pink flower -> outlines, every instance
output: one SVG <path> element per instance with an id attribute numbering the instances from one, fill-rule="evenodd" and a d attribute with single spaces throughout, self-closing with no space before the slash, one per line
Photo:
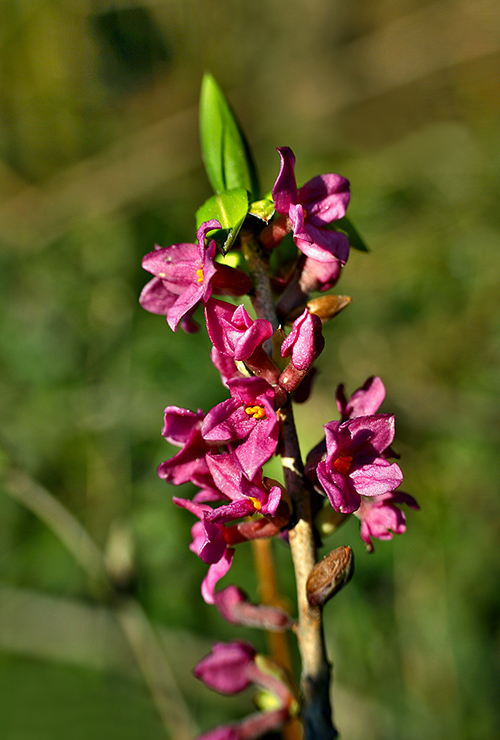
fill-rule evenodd
<path id="1" fill-rule="evenodd" d="M 203 224 L 197 232 L 197 245 L 188 243 L 175 244 L 165 248 L 158 248 L 144 257 L 142 263 L 143 268 L 155 276 L 144 288 L 139 300 L 144 309 L 166 315 L 169 326 L 175 331 L 182 318 L 201 301 L 207 302 L 212 292 L 212 280 L 216 272 L 214 261 L 216 249 L 215 241 L 210 241 L 208 247 L 204 246 L 207 232 L 221 227 L 218 221 L 212 220 Z"/>
<path id="2" fill-rule="evenodd" d="M 180 485 L 189 481 L 202 488 L 214 489 L 214 485 L 210 471 L 206 462 L 206 455 L 213 447 L 202 438 L 201 429 L 205 416 L 200 408 L 196 414 L 190 410 L 172 406 L 165 408 L 164 417 L 164 426 L 162 434 L 168 442 L 182 448 L 174 457 L 160 464 L 157 475 L 175 485 Z"/>
<path id="3" fill-rule="evenodd" d="M 255 648 L 248 643 L 240 641 L 234 641 L 230 643 L 215 643 L 211 653 L 198 663 L 194 671 L 195 676 L 205 683 L 208 687 L 220 693 L 231 695 L 242 691 L 252 684 L 255 672 L 254 661 L 256 654 Z"/>
<path id="4" fill-rule="evenodd" d="M 206 461 L 213 477 L 213 488 L 192 500 L 173 498 L 175 504 L 190 511 L 201 520 L 192 527 L 191 551 L 198 555 L 210 567 L 202 586 L 202 595 L 207 603 L 214 603 L 214 588 L 219 579 L 226 574 L 231 564 L 234 551 L 231 546 L 231 542 L 245 541 L 268 535 L 266 529 L 271 529 L 273 534 L 277 532 L 274 522 L 281 527 L 283 524 L 284 506 L 280 506 L 282 491 L 278 485 L 263 486 L 261 476 L 251 480 L 246 477 L 232 454 L 225 453 L 216 455 L 206 455 Z M 271 527 L 265 527 L 266 519 L 234 526 L 237 531 L 231 533 L 231 527 L 226 528 L 226 524 L 235 522 L 257 513 L 270 518 Z M 227 502 L 215 509 L 204 502 L 211 499 L 212 490 L 217 492 L 216 497 Z"/>
<path id="5" fill-rule="evenodd" d="M 216 351 L 225 355 L 237 361 L 245 361 L 246 366 L 256 375 L 263 378 L 272 384 L 276 382 L 279 375 L 279 370 L 261 345 L 273 335 L 273 329 L 271 323 L 264 319 L 252 320 L 242 304 L 236 308 L 228 302 L 212 299 L 205 305 L 205 315 L 208 333 Z"/>
<path id="6" fill-rule="evenodd" d="M 183 327 L 191 331 L 194 327 L 190 317 L 200 302 L 207 303 L 213 291 L 230 296 L 243 295 L 252 288 L 251 280 L 246 273 L 222 264 L 215 263 L 216 243 L 211 239 L 207 247 L 205 243 L 208 232 L 222 227 L 217 220 L 213 219 L 202 224 L 197 233 L 197 244 L 186 243 L 176 244 L 166 248 L 158 248 L 144 257 L 142 263 L 143 268 L 155 276 L 144 288 L 139 300 L 143 308 L 154 313 L 165 315 L 172 330 L 176 332 L 179 322 L 183 321 Z"/>
<path id="7" fill-rule="evenodd" d="M 219 444 L 236 443 L 233 447 L 233 453 L 248 478 L 252 480 L 258 470 L 274 453 L 277 445 L 279 430 L 278 418 L 274 406 L 275 391 L 264 379 L 256 377 L 228 379 L 227 384 L 231 394 L 231 398 L 219 404 L 209 411 L 202 425 L 202 435 L 206 442 Z"/>
<path id="8" fill-rule="evenodd" d="M 353 393 L 348 402 L 345 396 L 343 383 L 338 386 L 336 394 L 337 405 L 343 421 L 361 416 L 367 416 L 375 414 L 384 400 L 385 396 L 385 388 L 381 379 L 376 376 L 370 376 L 362 386 Z"/>
<path id="9" fill-rule="evenodd" d="M 306 308 L 300 316 L 294 321 L 292 330 L 285 339 L 281 347 L 282 358 L 291 356 L 291 361 L 281 375 L 279 379 L 280 386 L 289 392 L 295 390 L 313 366 L 315 361 L 323 350 L 325 342 L 322 332 L 322 323 L 320 318 L 312 313 Z"/>
<path id="10" fill-rule="evenodd" d="M 332 421 L 324 426 L 326 451 L 317 460 L 321 450 L 321 444 L 310 453 L 306 467 L 307 473 L 312 480 L 316 479 L 327 495 L 335 511 L 347 514 L 355 511 L 361 506 L 361 496 L 375 497 L 394 491 L 400 484 L 403 478 L 400 468 L 396 463 L 392 464 L 386 459 L 385 454 L 394 438 L 394 416 L 389 414 L 362 416 L 344 422 Z"/>
<path id="11" fill-rule="evenodd" d="M 343 233 L 325 228 L 328 224 L 345 216 L 350 197 L 349 181 L 337 174 L 328 174 L 316 176 L 298 190 L 294 173 L 295 157 L 291 149 L 287 147 L 277 148 L 281 158 L 281 168 L 272 192 L 276 211 L 289 217 L 291 222 L 294 240 L 298 248 L 309 257 L 322 262 L 330 262 L 338 259 L 343 265 L 347 261 L 349 253 L 349 241 Z"/>
<path id="12" fill-rule="evenodd" d="M 273 328 L 269 321 L 262 319 L 252 320 L 242 304 L 237 307 L 224 301 L 213 299 L 204 307 L 208 333 L 214 347 L 221 352 L 239 361 L 248 359 L 263 342 L 271 337 L 273 333 Z"/>
<path id="13" fill-rule="evenodd" d="M 269 659 L 257 654 L 252 645 L 242 641 L 234 641 L 229 643 L 215 643 L 211 653 L 204 658 L 194 669 L 194 674 L 210 688 L 223 694 L 230 695 L 238 693 L 253 685 L 263 688 L 267 692 L 271 692 L 276 699 L 274 709 L 249 715 L 240 722 L 220 727 L 199 736 L 197 740 L 252 740 L 279 728 L 297 712 L 297 700 L 286 680 L 279 677 L 283 672 L 278 665 Z"/>
<path id="14" fill-rule="evenodd" d="M 372 537 L 382 540 L 391 540 L 394 534 L 403 534 L 406 530 L 406 518 L 404 512 L 397 505 L 405 504 L 414 509 L 419 510 L 417 502 L 410 494 L 394 491 L 370 499 L 363 498 L 359 508 L 354 514 L 361 521 L 360 536 L 366 544 L 369 551 L 373 551 Z"/>

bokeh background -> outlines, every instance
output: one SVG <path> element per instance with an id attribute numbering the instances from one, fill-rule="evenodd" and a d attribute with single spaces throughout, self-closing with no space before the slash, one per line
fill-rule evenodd
<path id="1" fill-rule="evenodd" d="M 323 424 L 336 416 L 334 388 L 342 380 L 350 393 L 372 374 L 381 375 L 388 390 L 383 409 L 397 414 L 397 444 L 405 474 L 405 489 L 419 499 L 422 511 L 409 513 L 407 534 L 366 553 L 353 520 L 325 543 L 325 549 L 350 543 L 357 558 L 355 579 L 325 610 L 328 648 L 335 665 L 334 705 L 344 740 L 473 740 L 500 737 L 500 454 L 500 165 L 500 6 L 493 0 L 330 0 L 249 2 L 245 0 L 8 0 L 0 5 L 0 444 L 0 736 L 6 740 L 185 739 L 195 732 L 250 710 L 250 698 L 218 698 L 191 677 L 191 669 L 216 639 L 247 638 L 265 650 L 265 636 L 227 625 L 198 595 L 205 567 L 188 549 L 191 517 L 171 504 L 172 490 L 156 477 L 155 467 L 173 452 L 160 436 L 163 408 L 170 404 L 206 410 L 226 396 L 208 357 L 207 336 L 173 335 L 162 318 L 141 311 L 136 298 L 147 279 L 140 258 L 154 246 L 194 239 L 194 211 L 211 193 L 201 165 L 197 131 L 197 104 L 202 73 L 210 69 L 228 94 L 255 152 L 264 191 L 271 187 L 278 170 L 277 145 L 290 145 L 296 153 L 299 183 L 321 172 L 339 171 L 353 182 L 350 215 L 372 252 L 352 254 L 337 290 L 352 297 L 352 305 L 326 329 L 327 345 L 313 399 L 298 412 L 304 453 L 320 439 Z M 239 550 L 231 578 L 256 596 L 250 551 Z M 292 604 L 295 597 L 286 548 L 275 547 L 281 588 Z M 109 595 L 103 562 L 120 586 L 120 595 Z"/>

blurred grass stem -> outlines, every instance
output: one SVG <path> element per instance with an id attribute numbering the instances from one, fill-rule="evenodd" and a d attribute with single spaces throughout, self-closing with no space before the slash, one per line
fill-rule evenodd
<path id="1" fill-rule="evenodd" d="M 6 492 L 45 523 L 65 546 L 86 573 L 94 587 L 98 586 L 101 597 L 115 597 L 115 607 L 113 612 L 132 651 L 142 675 L 149 689 L 168 736 L 180 740 L 191 740 L 197 729 L 178 686 L 163 647 L 142 607 L 135 598 L 117 593 L 107 568 L 102 552 L 85 529 L 55 497 L 23 471 L 16 468 L 9 468 L 4 475 L 4 487 Z"/>

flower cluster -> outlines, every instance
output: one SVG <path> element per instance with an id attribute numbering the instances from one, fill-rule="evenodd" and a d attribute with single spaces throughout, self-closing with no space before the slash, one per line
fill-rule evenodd
<path id="1" fill-rule="evenodd" d="M 223 617 L 231 622 L 274 630 L 290 629 L 294 620 L 275 606 L 254 604 L 236 585 L 218 589 L 218 582 L 229 570 L 238 545 L 252 540 L 279 536 L 286 543 L 288 529 L 296 524 L 293 505 L 284 485 L 265 476 L 264 466 L 280 450 L 283 422 L 281 409 L 295 398 L 303 400 L 310 392 L 315 363 L 324 348 L 323 325 L 349 303 L 340 296 L 324 296 L 311 300 L 311 292 L 325 292 L 335 285 L 349 256 L 349 239 L 334 223 L 344 218 L 350 195 L 348 180 L 336 174 L 320 175 L 298 189 L 295 177 L 295 156 L 287 146 L 278 149 L 282 164 L 272 191 L 273 215 L 260 220 L 251 214 L 245 223 L 258 246 L 261 262 L 266 265 L 273 304 L 266 315 L 260 311 L 259 288 L 246 260 L 241 240 L 234 238 L 233 251 L 239 255 L 239 268 L 226 265 L 217 255 L 217 235 L 223 227 L 215 218 L 200 224 L 196 243 L 175 244 L 146 254 L 142 266 L 155 277 L 143 289 L 139 302 L 148 311 L 165 315 L 171 330 L 196 331 L 193 314 L 201 304 L 212 349 L 211 357 L 229 396 L 206 413 L 170 406 L 165 409 L 163 437 L 180 450 L 158 467 L 160 477 L 175 485 L 193 483 L 197 490 L 192 499 L 174 497 L 173 502 L 195 515 L 190 548 L 209 567 L 201 589 L 205 601 L 216 606 Z M 341 385 L 336 394 L 340 420 L 324 424 L 324 439 L 309 453 L 304 471 L 312 494 L 340 520 L 353 513 L 361 522 L 360 536 L 371 550 L 372 538 L 387 539 L 406 530 L 401 504 L 418 507 L 411 495 L 398 491 L 403 475 L 391 447 L 394 436 L 394 415 L 377 412 L 386 394 L 381 380 L 373 376 L 347 400 Z M 282 725 L 297 712 L 296 692 L 282 672 L 263 667 L 266 661 L 248 644 L 240 642 L 217 646 L 194 672 L 206 685 L 224 693 L 234 693 L 254 684 L 271 692 L 276 697 L 274 708 L 203 736 L 207 740 L 253 738 Z M 295 257 L 285 270 L 278 260 L 269 259 L 288 234 L 295 245 Z M 242 302 L 228 302 L 214 296 L 249 297 L 259 314 L 253 319 Z"/>

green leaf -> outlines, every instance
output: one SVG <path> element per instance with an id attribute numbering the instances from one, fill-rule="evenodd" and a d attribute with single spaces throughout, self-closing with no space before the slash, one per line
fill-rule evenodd
<path id="1" fill-rule="evenodd" d="M 202 223 L 216 218 L 223 228 L 210 233 L 210 235 L 215 241 L 224 255 L 232 246 L 247 215 L 249 206 L 248 194 L 245 188 L 241 187 L 216 194 L 207 200 L 196 212 L 196 224 L 198 229 Z"/>
<path id="2" fill-rule="evenodd" d="M 273 215 L 275 211 L 274 200 L 266 198 L 261 200 L 251 203 L 249 211 L 249 214 L 254 216 L 268 223 Z"/>
<path id="3" fill-rule="evenodd" d="M 249 146 L 237 120 L 224 94 L 212 75 L 207 73 L 203 77 L 200 100 L 200 133 L 202 156 L 209 181 L 216 193 L 237 188 L 245 188 L 254 200 L 259 199 L 259 185 L 256 169 Z"/>
<path id="4" fill-rule="evenodd" d="M 332 229 L 343 233 L 347 236 L 351 247 L 359 251 L 366 252 L 370 251 L 361 236 L 352 223 L 346 216 L 333 222 L 328 226 Z"/>

